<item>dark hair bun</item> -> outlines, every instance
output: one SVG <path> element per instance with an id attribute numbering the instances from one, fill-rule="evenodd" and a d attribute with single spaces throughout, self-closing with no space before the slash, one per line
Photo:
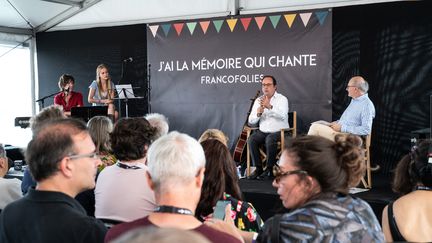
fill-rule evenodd
<path id="1" fill-rule="evenodd" d="M 362 147 L 362 139 L 355 135 L 337 135 L 335 138 L 335 149 L 337 153 L 339 166 L 346 171 L 348 180 L 347 183 L 349 187 L 356 186 L 364 175 L 365 171 L 364 154 L 364 150 Z"/>

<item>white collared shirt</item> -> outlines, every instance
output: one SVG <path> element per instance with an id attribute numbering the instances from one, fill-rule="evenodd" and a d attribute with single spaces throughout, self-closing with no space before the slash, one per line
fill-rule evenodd
<path id="1" fill-rule="evenodd" d="M 272 133 L 280 131 L 280 129 L 285 128 L 289 128 L 288 119 L 288 99 L 281 94 L 275 92 L 273 96 L 272 96 L 270 100 L 270 104 L 272 105 L 272 109 L 265 108 L 264 111 L 260 117 L 257 116 L 257 110 L 260 105 L 260 98 L 256 99 L 254 103 L 250 114 L 248 120 L 249 124 L 254 125 L 259 122 L 259 128 L 261 132 L 268 133 Z"/>

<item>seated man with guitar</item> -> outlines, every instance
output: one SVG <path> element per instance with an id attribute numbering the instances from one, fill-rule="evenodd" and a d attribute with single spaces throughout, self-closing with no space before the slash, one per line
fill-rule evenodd
<path id="1" fill-rule="evenodd" d="M 256 169 L 247 179 L 273 179 L 274 177 L 272 169 L 276 162 L 277 150 L 277 144 L 280 139 L 280 129 L 289 128 L 288 119 L 288 99 L 284 96 L 276 92 L 276 79 L 272 76 L 264 76 L 261 82 L 262 84 L 262 91 L 264 95 L 257 99 L 255 101 L 248 119 L 249 125 L 255 125 L 259 123 L 259 129 L 252 134 L 247 141 L 250 148 L 251 154 L 252 162 Z M 265 145 L 267 156 L 267 166 L 265 172 L 263 169 L 263 165 L 260 156 L 259 148 L 263 143 Z"/>

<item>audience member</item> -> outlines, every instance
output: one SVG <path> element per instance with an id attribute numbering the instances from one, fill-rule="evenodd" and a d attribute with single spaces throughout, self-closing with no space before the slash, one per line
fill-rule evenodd
<path id="1" fill-rule="evenodd" d="M 393 190 L 403 196 L 401 197 L 384 208 L 382 216 L 382 224 L 386 242 L 400 242 L 404 241 L 411 242 L 432 242 L 432 233 L 431 229 L 432 221 L 432 207 L 431 203 L 432 197 L 432 140 L 426 140 L 413 148 L 411 152 L 403 157 L 396 167 L 395 174 L 393 181 Z"/>
<path id="2" fill-rule="evenodd" d="M 227 147 L 228 147 L 229 138 L 220 130 L 218 129 L 206 129 L 208 130 L 204 131 L 198 140 L 198 142 L 202 143 L 204 141 L 211 139 L 215 139 L 219 141 Z"/>
<path id="3" fill-rule="evenodd" d="M 0 216 L 0 242 L 79 242 L 102 242 L 105 235 L 106 229 L 102 222 L 87 216 L 81 205 L 73 198 L 80 192 L 94 187 L 97 167 L 101 162 L 95 152 L 95 146 L 88 132 L 85 124 L 80 121 L 72 119 L 61 119 L 52 121 L 41 127 L 39 131 L 28 144 L 25 157 L 33 177 L 37 182 L 36 189 L 30 189 L 26 196 L 8 205 L 2 212 Z"/>
<path id="4" fill-rule="evenodd" d="M 173 228 L 165 228 L 153 227 L 149 226 L 135 229 L 128 232 L 123 235 L 116 240 L 110 242 L 113 243 L 169 243 L 176 242 L 199 243 L 210 243 L 210 241 L 200 234 L 196 232 L 192 231 L 187 231 L 179 229 Z"/>
<path id="5" fill-rule="evenodd" d="M 58 86 L 60 90 L 60 94 L 59 92 L 54 98 L 54 105 L 58 105 L 63 107 L 63 110 L 66 116 L 70 116 L 71 114 L 71 108 L 83 106 L 83 97 L 81 93 L 73 91 L 75 80 L 73 76 L 67 74 L 63 74 L 59 79 Z"/>
<path id="6" fill-rule="evenodd" d="M 169 125 L 168 120 L 164 115 L 157 113 L 150 113 L 144 116 L 144 118 L 150 123 L 152 127 L 156 128 L 156 132 L 153 141 L 162 136 L 167 134 L 169 130 Z"/>
<path id="7" fill-rule="evenodd" d="M 194 212 L 199 200 L 204 177 L 205 163 L 205 156 L 202 148 L 196 140 L 187 135 L 176 132 L 172 132 L 156 140 L 150 147 L 148 153 L 148 168 L 147 177 L 150 187 L 154 190 L 156 201 L 158 206 L 153 213 L 146 217 L 127 223 L 117 225 L 110 229 L 105 239 L 108 242 L 126 232 L 133 229 L 144 226 L 151 226 L 163 228 L 175 228 L 185 230 L 191 230 L 200 233 L 212 242 L 239 242 L 239 240 L 231 236 L 213 229 L 201 223 L 198 219 L 194 217 Z M 231 233 L 236 234 L 240 237 L 234 229 Z"/>
<path id="8" fill-rule="evenodd" d="M 256 242 L 384 242 L 384 237 L 380 225 L 370 206 L 364 201 L 358 198 L 351 197 L 348 193 L 349 187 L 357 185 L 365 172 L 364 157 L 361 150 L 361 139 L 353 135 L 339 135 L 335 137 L 335 142 L 325 138 L 316 136 L 308 136 L 298 137 L 292 140 L 290 145 L 284 149 L 279 165 L 274 167 L 275 178 L 273 182 L 285 208 L 291 210 L 281 215 L 277 215 L 266 221 L 262 230 L 257 236 Z M 246 242 L 252 242 L 253 234 L 249 232 L 242 232 Z M 225 222 L 219 221 L 214 224 L 208 223 L 220 229 L 226 226 Z"/>
<path id="9" fill-rule="evenodd" d="M 263 223 L 259 215 L 255 209 L 250 203 L 243 201 L 240 189 L 238 182 L 239 180 L 234 162 L 227 147 L 218 140 L 210 139 L 205 141 L 201 142 L 205 154 L 206 162 L 203 186 L 202 185 L 201 197 L 195 212 L 195 216 L 199 219 L 203 221 L 208 218 L 212 217 L 214 207 L 215 207 L 218 200 L 225 200 L 230 202 L 231 206 L 231 215 L 238 229 L 249 231 L 258 232 L 260 229 Z"/>
<path id="10" fill-rule="evenodd" d="M 118 160 L 115 166 L 110 166 L 101 171 L 97 180 L 95 191 L 96 207 L 95 214 L 96 218 L 115 220 L 123 222 L 128 222 L 148 215 L 153 211 L 156 206 L 154 195 L 147 183 L 145 174 L 148 169 L 146 165 L 146 157 L 147 151 L 155 132 L 155 130 L 146 119 L 141 117 L 137 118 L 125 118 L 121 119 L 117 122 L 111 135 L 111 144 L 114 154 Z"/>
<path id="11" fill-rule="evenodd" d="M 33 116 L 30 120 L 30 126 L 34 137 L 40 128 L 45 124 L 50 121 L 66 118 L 65 113 L 64 115 L 62 106 L 53 105 L 45 108 L 40 111 L 37 115 Z M 28 191 L 30 187 L 36 187 L 36 181 L 32 177 L 30 173 L 28 166 L 24 171 L 23 176 L 21 187 L 22 193 L 25 195 Z"/>
<path id="12" fill-rule="evenodd" d="M 0 211 L 7 205 L 12 202 L 22 197 L 21 189 L 20 188 L 21 184 L 20 180 L 15 178 L 9 179 L 4 178 L 4 177 L 7 173 L 9 171 L 9 167 L 8 160 L 3 144 L 0 143 Z"/>
<path id="13" fill-rule="evenodd" d="M 102 163 L 99 168 L 99 171 L 108 166 L 115 164 L 117 160 L 115 156 L 112 154 L 110 138 L 110 134 L 113 129 L 113 125 L 112 120 L 105 116 L 95 116 L 88 121 L 87 126 L 92 139 L 96 146 L 96 149 L 101 159 Z"/>

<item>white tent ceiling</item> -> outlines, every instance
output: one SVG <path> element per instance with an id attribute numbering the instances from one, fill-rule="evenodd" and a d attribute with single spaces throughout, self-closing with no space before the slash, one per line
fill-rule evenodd
<path id="1" fill-rule="evenodd" d="M 258 13 L 307 9 L 332 7 L 383 2 L 398 1 L 402 0 L 299 0 L 293 1 L 279 0 L 166 0 L 0 0 L 0 33 L 26 34 L 30 35 L 36 32 L 46 31 L 78 29 L 95 27 L 123 25 L 156 22 L 179 19 L 188 19 L 254 13 Z"/>

